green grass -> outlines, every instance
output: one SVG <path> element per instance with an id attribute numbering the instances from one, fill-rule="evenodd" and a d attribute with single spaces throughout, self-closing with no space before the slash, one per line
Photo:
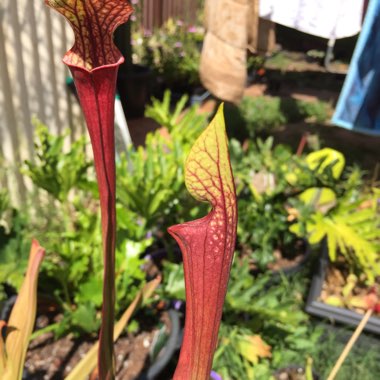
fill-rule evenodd
<path id="1" fill-rule="evenodd" d="M 336 380 L 374 380 L 378 379 L 380 372 L 380 342 L 377 337 L 366 334 L 362 334 L 350 353 L 337 375 Z M 316 351 L 313 356 L 315 370 L 318 372 L 323 379 L 327 378 L 338 358 L 352 334 L 352 330 L 347 330 L 342 327 L 333 329 L 327 326 L 323 327 L 325 331 L 319 343 Z"/>

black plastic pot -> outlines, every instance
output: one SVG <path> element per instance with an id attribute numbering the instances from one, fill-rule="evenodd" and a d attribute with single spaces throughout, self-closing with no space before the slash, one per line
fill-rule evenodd
<path id="1" fill-rule="evenodd" d="M 282 368 L 276 371 L 274 374 L 275 379 L 280 379 L 282 378 L 278 377 L 281 373 L 293 372 L 297 371 L 296 372 L 301 374 L 304 373 L 305 369 L 305 367 L 304 366 L 296 365 L 289 365 L 289 366 Z M 319 380 L 320 378 L 318 374 L 316 374 L 313 370 L 313 380 Z"/>
<path id="2" fill-rule="evenodd" d="M 44 294 L 39 293 L 37 299 L 37 316 L 42 314 L 47 315 L 53 315 L 60 311 L 60 306 L 54 298 L 54 297 Z M 0 308 L 0 320 L 8 321 L 9 317 L 17 299 L 17 294 L 13 294 L 8 299 L 1 303 Z"/>
<path id="3" fill-rule="evenodd" d="M 152 71 L 149 67 L 140 65 L 132 65 L 131 71 L 127 73 L 119 73 L 117 84 L 118 92 L 123 106 L 124 112 L 127 118 L 138 118 L 144 116 L 145 108 L 146 105 L 150 100 L 152 93 L 155 79 Z"/>
<path id="4" fill-rule="evenodd" d="M 199 104 L 201 104 L 207 99 L 211 96 L 211 93 L 203 88 L 196 88 L 190 98 L 190 105 Z"/>
<path id="5" fill-rule="evenodd" d="M 313 276 L 305 309 L 310 314 L 314 316 L 325 318 L 331 321 L 353 326 L 357 326 L 363 318 L 363 315 L 351 310 L 326 304 L 318 300 L 320 296 L 325 278 L 327 273 L 327 269 L 330 263 L 328 256 L 328 250 L 327 245 L 325 242 L 322 246 L 322 250 L 318 264 Z M 365 330 L 373 333 L 380 334 L 380 318 L 376 317 L 371 317 L 365 327 Z"/>
<path id="6" fill-rule="evenodd" d="M 162 378 L 162 373 L 170 363 L 173 357 L 179 351 L 182 341 L 183 333 L 183 329 L 181 321 L 181 313 L 175 309 L 169 309 L 168 313 L 170 318 L 171 326 L 170 334 L 168 339 L 164 347 L 157 358 L 154 362 L 150 364 L 149 368 L 143 373 L 139 376 L 137 380 L 157 380 Z"/>
<path id="7" fill-rule="evenodd" d="M 195 104 L 200 104 L 202 103 L 211 96 L 210 92 L 200 85 L 189 85 L 185 83 L 180 84 L 178 83 L 174 86 L 165 82 L 165 80 L 162 76 L 158 76 L 156 82 L 154 93 L 154 97 L 159 99 L 163 99 L 166 90 L 170 90 L 171 94 L 170 102 L 173 107 L 177 104 L 182 97 L 186 95 L 188 98 L 186 106 L 191 106 Z"/>

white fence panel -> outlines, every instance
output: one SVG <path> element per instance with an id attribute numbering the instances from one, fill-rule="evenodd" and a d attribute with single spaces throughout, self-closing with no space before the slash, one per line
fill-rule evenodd
<path id="1" fill-rule="evenodd" d="M 32 119 L 36 117 L 48 126 L 52 132 L 58 133 L 69 127 L 75 133 L 83 130 L 83 122 L 78 104 L 73 96 L 68 91 L 66 84 L 68 72 L 61 60 L 65 52 L 73 43 L 73 32 L 64 19 L 45 5 L 44 0 L 0 0 L 0 184 L 7 182 L 13 200 L 17 202 L 22 200 L 25 188 L 24 180 L 18 170 L 24 159 L 33 158 L 33 126 Z M 189 21 L 194 19 L 200 0 L 141 0 L 143 23 L 146 28 L 158 26 L 169 17 L 178 17 Z M 1 174 L 7 169 L 6 176 Z"/>
<path id="2" fill-rule="evenodd" d="M 81 123 L 79 108 L 75 100 L 68 92 L 66 85 L 67 70 L 61 61 L 64 53 L 71 45 L 73 41 L 72 32 L 63 18 L 46 7 L 43 0 L 1 0 L 0 5 L 0 156 L 6 158 L 2 166 L 8 168 L 7 175 L 8 185 L 15 201 L 22 198 L 24 186 L 22 177 L 17 174 L 22 161 L 33 156 L 33 127 L 32 120 L 35 116 L 48 126 L 51 131 L 59 133 L 66 128 L 76 129 Z"/>

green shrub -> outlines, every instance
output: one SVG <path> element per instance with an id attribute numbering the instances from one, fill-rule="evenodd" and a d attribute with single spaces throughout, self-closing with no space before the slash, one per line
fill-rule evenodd
<path id="1" fill-rule="evenodd" d="M 286 124 L 287 120 L 281 109 L 281 98 L 260 97 L 255 98 L 249 97 L 244 97 L 239 107 L 241 113 L 244 119 L 250 137 L 254 137 L 258 131 L 270 130 Z"/>
<path id="2" fill-rule="evenodd" d="M 304 101 L 288 98 L 261 96 L 256 97 L 244 97 L 238 109 L 238 110 L 244 121 L 248 136 L 252 138 L 256 136 L 258 132 L 269 132 L 274 129 L 289 123 L 299 122 L 305 120 L 321 123 L 327 120 L 329 113 L 329 108 L 327 104 L 321 101 L 313 102 Z"/>
<path id="3" fill-rule="evenodd" d="M 30 177 L 41 195 L 39 204 L 34 204 L 28 224 L 24 224 L 20 234 L 27 237 L 32 230 L 34 235 L 46 249 L 46 258 L 42 265 L 39 283 L 40 292 L 54 297 L 62 309 L 63 320 L 49 328 L 59 336 L 71 331 L 77 334 L 96 332 L 99 326 L 100 309 L 102 301 L 102 286 L 103 266 L 100 215 L 98 211 L 98 196 L 93 165 L 85 154 L 87 142 L 83 136 L 72 144 L 66 144 L 67 134 L 56 136 L 51 134 L 45 126 L 38 124 L 35 143 L 36 158 L 33 162 L 27 161 L 23 172 Z M 143 260 L 139 256 L 153 240 L 146 238 L 146 230 L 139 223 L 139 215 L 131 211 L 127 212 L 118 199 L 117 210 L 119 220 L 116 253 L 116 261 L 118 268 L 116 276 L 116 313 L 122 312 L 133 299 L 145 280 L 145 275 L 142 269 Z M 13 267 L 12 276 L 23 276 L 26 260 Z M 6 264 L 2 263 L 3 270 L 15 260 L 13 251 L 11 255 L 1 255 Z M 122 160 L 117 167 L 128 163 Z M 13 248 L 9 243 L 7 249 Z M 124 172 L 128 169 L 125 165 Z"/>

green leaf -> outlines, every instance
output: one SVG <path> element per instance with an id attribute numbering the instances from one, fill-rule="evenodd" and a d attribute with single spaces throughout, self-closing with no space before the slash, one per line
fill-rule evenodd
<path id="1" fill-rule="evenodd" d="M 86 303 L 94 305 L 96 307 L 100 307 L 102 304 L 102 293 L 103 283 L 100 272 L 97 277 L 95 274 L 91 277 L 89 281 L 84 283 L 79 286 L 79 291 L 76 297 L 76 302 L 79 304 Z"/>
<path id="2" fill-rule="evenodd" d="M 165 200 L 167 203 L 167 199 L 171 196 L 172 192 L 172 191 L 168 189 L 164 189 L 154 194 L 154 195 L 149 205 L 148 209 L 148 213 L 153 215 L 154 214 L 155 214 Z"/>
<path id="3" fill-rule="evenodd" d="M 91 333 L 97 330 L 100 324 L 100 320 L 96 316 L 96 310 L 92 302 L 86 302 L 88 303 L 79 305 L 77 309 L 73 312 L 71 317 L 73 324 L 81 329 L 86 332 Z"/>

